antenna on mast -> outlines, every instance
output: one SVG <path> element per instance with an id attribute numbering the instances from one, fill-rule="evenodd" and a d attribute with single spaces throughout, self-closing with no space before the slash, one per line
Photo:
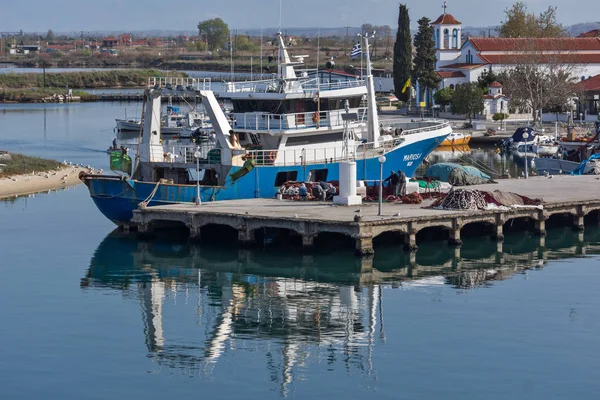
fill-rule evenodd
<path id="1" fill-rule="evenodd" d="M 279 32 L 283 31 L 282 30 L 282 0 L 280 0 L 279 3 Z"/>

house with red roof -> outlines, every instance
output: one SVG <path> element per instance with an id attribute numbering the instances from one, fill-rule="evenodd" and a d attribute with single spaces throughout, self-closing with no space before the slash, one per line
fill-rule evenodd
<path id="1" fill-rule="evenodd" d="M 459 83 L 475 82 L 482 73 L 491 67 L 497 72 L 530 59 L 532 52 L 540 63 L 562 63 L 575 65 L 578 77 L 582 79 L 600 74 L 600 38 L 591 34 L 580 37 L 538 38 L 469 38 L 463 43 L 461 39 L 462 24 L 453 16 L 445 12 L 431 24 L 434 30 L 434 36 L 437 56 L 436 69 L 438 75 L 442 80 L 441 87 L 453 87 Z"/>
<path id="2" fill-rule="evenodd" d="M 118 47 L 119 45 L 119 39 L 115 37 L 107 37 L 102 39 L 101 40 L 101 46 L 104 48 L 109 48 Z"/>
<path id="3" fill-rule="evenodd" d="M 579 84 L 583 90 L 585 95 L 584 101 L 582 103 L 583 111 L 587 115 L 597 115 L 600 121 L 600 74 L 581 81 Z"/>

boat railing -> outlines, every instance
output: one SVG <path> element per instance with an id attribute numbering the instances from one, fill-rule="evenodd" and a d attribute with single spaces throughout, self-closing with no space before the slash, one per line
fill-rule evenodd
<path id="1" fill-rule="evenodd" d="M 189 90 L 187 91 L 211 90 L 211 78 L 195 78 L 173 77 L 150 77 L 148 80 L 147 87 L 155 89 L 163 89 L 180 91 Z"/>
<path id="2" fill-rule="evenodd" d="M 315 148 L 270 150 L 245 150 L 244 159 L 254 159 L 255 165 L 264 166 L 270 165 L 285 166 L 296 166 L 318 164 L 327 164 L 349 160 L 354 161 L 358 159 L 363 159 L 376 156 L 390 151 L 396 146 L 403 142 L 403 138 L 394 138 L 392 139 L 379 141 L 376 146 L 373 142 L 368 143 L 358 142 L 351 143 L 349 147 L 348 156 L 339 142 L 335 146 Z"/>
<path id="3" fill-rule="evenodd" d="M 300 165 L 323 164 L 338 162 L 348 159 L 353 160 L 370 158 L 389 152 L 398 146 L 405 140 L 405 136 L 437 130 L 449 126 L 448 121 L 441 120 L 420 121 L 420 123 L 429 123 L 427 126 L 404 130 L 399 134 L 395 136 L 375 142 L 365 142 L 355 141 L 350 143 L 348 157 L 338 141 L 335 146 L 317 148 L 295 149 L 247 150 L 244 155 L 244 158 L 250 158 L 254 159 L 256 165 L 296 166 Z"/>
<path id="4" fill-rule="evenodd" d="M 224 86 L 225 93 L 280 93 L 289 92 L 293 93 L 300 92 L 310 93 L 322 91 L 335 90 L 365 86 L 365 80 L 356 79 L 324 82 L 318 78 L 300 78 L 296 80 L 286 80 L 275 78 L 274 79 L 240 82 L 227 82 Z"/>
<path id="5" fill-rule="evenodd" d="M 278 131 L 282 133 L 289 130 L 342 127 L 344 122 L 342 116 L 346 110 L 336 110 L 332 111 L 313 111 L 298 113 L 284 114 L 250 113 L 233 113 L 234 120 L 233 124 L 234 128 L 239 130 L 266 131 Z M 359 116 L 359 122 L 366 121 L 366 108 L 358 108 L 357 112 Z"/>
<path id="6" fill-rule="evenodd" d="M 215 147 L 215 143 L 209 141 L 205 142 L 202 142 L 198 144 L 190 144 L 184 145 L 180 144 L 172 146 L 165 147 L 165 162 L 170 162 L 176 164 L 181 163 L 192 164 L 197 162 L 196 156 L 198 155 L 198 163 L 204 165 L 221 164 L 221 149 Z"/>
<path id="7" fill-rule="evenodd" d="M 402 134 L 407 135 L 420 133 L 433 131 L 442 129 L 446 127 L 450 127 L 450 123 L 446 120 L 436 119 L 428 119 L 430 120 L 417 121 L 409 123 L 419 125 L 418 127 L 410 129 L 403 129 Z M 406 120 L 402 121 L 395 122 L 392 120 L 385 121 L 386 125 L 392 128 L 405 128 L 407 124 Z"/>

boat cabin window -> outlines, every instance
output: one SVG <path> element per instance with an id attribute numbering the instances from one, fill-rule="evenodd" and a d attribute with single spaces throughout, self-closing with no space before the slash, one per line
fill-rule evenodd
<path id="1" fill-rule="evenodd" d="M 290 181 L 296 181 L 297 179 L 298 172 L 296 171 L 285 171 L 283 172 L 279 172 L 277 173 L 274 185 L 275 187 L 279 187 L 283 185 L 285 182 Z"/>
<path id="2" fill-rule="evenodd" d="M 298 136 L 294 137 L 288 137 L 287 140 L 286 145 L 291 146 L 308 145 L 315 144 L 319 144 L 343 140 L 343 132 L 337 132 L 339 133 L 322 134 Z"/>
<path id="3" fill-rule="evenodd" d="M 175 168 L 156 168 L 156 180 L 165 179 L 170 181 L 174 184 L 188 184 L 189 182 L 187 171 L 185 169 Z"/>
<path id="4" fill-rule="evenodd" d="M 328 171 L 328 169 L 317 169 L 315 170 L 309 170 L 308 181 L 311 182 L 327 181 Z"/>

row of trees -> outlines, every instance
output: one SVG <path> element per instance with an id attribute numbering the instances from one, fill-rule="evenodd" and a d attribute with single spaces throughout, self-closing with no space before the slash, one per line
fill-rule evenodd
<path id="1" fill-rule="evenodd" d="M 394 47 L 393 66 L 394 70 L 393 75 L 396 96 L 401 100 L 408 101 L 410 94 L 410 90 L 406 90 L 406 83 L 410 78 L 413 82 L 418 81 L 426 96 L 429 97 L 434 89 L 438 87 L 440 79 L 435 70 L 436 54 L 433 37 L 434 32 L 429 19 L 425 17 L 421 18 L 418 22 L 419 26 L 418 31 L 414 39 L 415 51 L 415 55 L 413 59 L 412 44 L 412 36 L 410 30 L 410 20 L 406 4 L 400 4 L 399 9 L 398 27 L 395 46 Z"/>

